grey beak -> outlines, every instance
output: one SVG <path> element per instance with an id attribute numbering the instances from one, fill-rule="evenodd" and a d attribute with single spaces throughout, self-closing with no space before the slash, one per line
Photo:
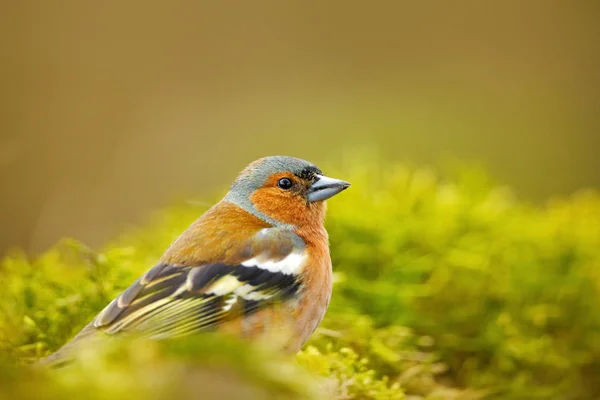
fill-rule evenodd
<path id="1" fill-rule="evenodd" d="M 328 199 L 349 187 L 350 183 L 340 180 L 321 175 L 317 175 L 316 179 L 309 189 L 307 198 L 309 202 L 323 201 Z"/>

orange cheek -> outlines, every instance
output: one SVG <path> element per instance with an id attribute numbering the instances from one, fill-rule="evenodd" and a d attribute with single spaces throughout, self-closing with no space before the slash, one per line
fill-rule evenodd
<path id="1" fill-rule="evenodd" d="M 277 188 L 270 187 L 257 190 L 250 198 L 251 201 L 257 209 L 270 217 L 275 219 L 281 222 L 294 225 L 298 227 L 316 223 L 321 223 L 324 217 L 324 207 L 323 203 L 316 204 L 316 203 L 307 204 L 306 200 L 300 196 L 292 193 L 282 192 Z"/>

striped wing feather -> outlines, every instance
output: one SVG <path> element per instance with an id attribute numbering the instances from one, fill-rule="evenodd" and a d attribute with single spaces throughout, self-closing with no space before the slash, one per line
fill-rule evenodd
<path id="1" fill-rule="evenodd" d="M 286 233 L 271 228 L 260 231 L 242 250 L 247 260 L 236 263 L 211 263 L 194 266 L 178 266 L 161 263 L 151 269 L 108 305 L 93 321 L 93 326 L 110 334 L 122 331 L 138 332 L 153 338 L 175 337 L 213 328 L 222 323 L 240 316 L 251 314 L 276 301 L 285 301 L 296 296 L 302 284 L 296 272 L 302 266 L 304 246 L 292 232 Z"/>

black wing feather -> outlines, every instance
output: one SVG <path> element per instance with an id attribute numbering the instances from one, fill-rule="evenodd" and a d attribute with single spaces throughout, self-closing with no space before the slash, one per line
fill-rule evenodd
<path id="1" fill-rule="evenodd" d="M 112 302 L 96 318 L 93 325 L 110 333 L 122 331 L 137 331 L 155 337 L 167 337 L 183 335 L 196 331 L 209 329 L 227 320 L 243 314 L 251 314 L 276 301 L 284 301 L 296 296 L 302 286 L 297 276 L 265 270 L 255 266 L 231 265 L 217 263 L 192 267 L 188 266 L 184 267 L 159 264 L 139 279 Z M 240 306 L 232 307 L 239 302 Z M 239 290 L 243 285 L 245 290 Z"/>

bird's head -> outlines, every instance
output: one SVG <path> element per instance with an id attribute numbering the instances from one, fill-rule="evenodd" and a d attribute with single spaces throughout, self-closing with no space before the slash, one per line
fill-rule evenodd
<path id="1" fill-rule="evenodd" d="M 325 176 L 320 169 L 308 161 L 288 156 L 272 156 L 259 159 L 246 167 L 234 182 L 224 200 L 235 204 L 272 225 L 277 226 L 288 225 L 292 227 L 300 228 L 308 224 L 322 224 L 325 213 L 325 201 L 351 185 L 347 182 Z"/>

